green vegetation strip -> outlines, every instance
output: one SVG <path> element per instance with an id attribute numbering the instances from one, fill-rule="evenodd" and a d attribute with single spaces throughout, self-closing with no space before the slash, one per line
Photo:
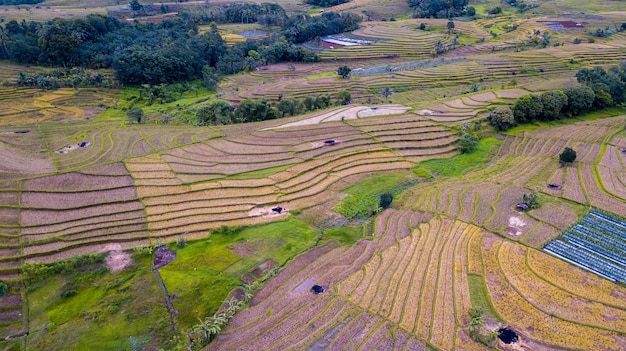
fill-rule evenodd
<path id="1" fill-rule="evenodd" d="M 380 202 L 379 198 L 381 194 L 388 192 L 395 196 L 413 185 L 418 180 L 409 178 L 406 174 L 392 174 L 372 177 L 351 186 L 343 190 L 348 195 L 338 204 L 333 209 L 347 218 L 362 217 L 366 217 L 372 214 L 378 210 Z"/>
<path id="2" fill-rule="evenodd" d="M 25 272 L 31 329 L 27 344 L 36 349 L 56 350 L 79 349 L 135 349 L 136 344 L 144 346 L 154 343 L 167 349 L 177 341 L 172 339 L 170 317 L 163 304 L 163 296 L 155 276 L 151 273 L 153 248 L 138 249 L 131 255 L 133 263 L 122 271 L 111 274 L 104 264 L 103 255 L 91 255 L 49 265 L 26 265 Z M 205 239 L 178 246 L 174 243 L 169 247 L 178 254 L 175 260 L 159 270 L 170 295 L 177 295 L 171 303 L 180 313 L 175 322 L 181 331 L 188 331 L 202 319 L 215 313 L 231 291 L 243 285 L 240 277 L 267 260 L 272 260 L 279 266 L 315 245 L 318 235 L 302 221 L 292 218 L 285 221 L 246 228 L 222 228 Z M 353 242 L 359 228 L 341 233 L 330 233 L 337 241 Z"/>
<path id="3" fill-rule="evenodd" d="M 471 170 L 486 167 L 492 156 L 492 152 L 496 147 L 501 145 L 504 142 L 492 137 L 488 137 L 480 140 L 475 150 L 470 153 L 461 154 L 451 158 L 430 160 L 419 163 L 418 167 L 413 171 L 419 174 L 424 174 L 425 171 L 430 174 L 441 176 L 459 177 Z"/>
<path id="4" fill-rule="evenodd" d="M 498 320 L 501 320 L 501 317 L 499 316 L 491 302 L 488 292 L 487 288 L 486 283 L 483 276 L 474 274 L 467 274 L 469 287 L 470 291 L 470 295 L 471 303 L 474 308 L 479 308 L 487 315 Z"/>

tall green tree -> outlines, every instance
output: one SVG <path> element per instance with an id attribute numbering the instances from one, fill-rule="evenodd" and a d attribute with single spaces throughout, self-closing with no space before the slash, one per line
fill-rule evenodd
<path id="1" fill-rule="evenodd" d="M 540 95 L 541 101 L 543 107 L 543 111 L 542 109 L 544 119 L 550 120 L 554 120 L 560 118 L 561 110 L 568 105 L 568 97 L 562 91 L 556 90 L 552 90 L 543 93 Z"/>
<path id="2" fill-rule="evenodd" d="M 454 30 L 455 26 L 454 22 L 450 19 L 447 23 L 446 27 L 448 32 L 449 35 L 453 30 Z"/>
<path id="3" fill-rule="evenodd" d="M 341 66 L 337 69 L 337 73 L 341 78 L 345 79 L 349 77 L 351 72 L 351 70 L 348 66 L 344 65 L 345 66 Z"/>
<path id="4" fill-rule="evenodd" d="M 351 93 L 347 90 L 340 90 L 335 94 L 336 104 L 339 105 L 345 105 L 351 102 L 351 97 L 352 99 Z"/>
<path id="5" fill-rule="evenodd" d="M 498 106 L 493 110 L 489 112 L 488 119 L 493 126 L 499 131 L 505 131 L 509 129 L 515 125 L 515 119 L 512 110 L 507 106 Z"/>
<path id="6" fill-rule="evenodd" d="M 392 89 L 388 87 L 385 87 L 381 89 L 380 94 L 385 98 L 387 103 L 389 102 L 389 97 L 394 93 Z"/>
<path id="7" fill-rule="evenodd" d="M 524 123 L 532 121 L 536 119 L 542 115 L 543 111 L 543 105 L 539 96 L 533 94 L 531 95 L 524 95 L 519 97 L 514 104 L 513 109 L 514 116 L 516 121 L 520 123 Z"/>
<path id="8" fill-rule="evenodd" d="M 588 111 L 592 109 L 595 98 L 595 94 L 592 88 L 584 85 L 579 85 L 571 87 L 565 88 L 563 91 L 568 99 L 568 104 L 565 110 L 574 116 L 586 111 Z"/>
<path id="9" fill-rule="evenodd" d="M 576 160 L 577 155 L 576 151 L 569 147 L 566 147 L 559 156 L 559 158 L 561 165 L 565 165 L 570 164 Z"/>

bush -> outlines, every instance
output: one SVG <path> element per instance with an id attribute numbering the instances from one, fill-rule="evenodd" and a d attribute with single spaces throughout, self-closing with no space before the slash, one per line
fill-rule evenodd
<path id="1" fill-rule="evenodd" d="M 0 282 L 0 297 L 1 297 L 5 296 L 8 292 L 9 288 L 7 284 L 5 282 L 1 281 Z"/>
<path id="2" fill-rule="evenodd" d="M 459 142 L 460 150 L 463 153 L 469 153 L 473 151 L 476 147 L 478 144 L 478 138 L 475 134 L 467 132 L 463 132 L 462 136 L 459 138 Z"/>
<path id="3" fill-rule="evenodd" d="M 492 110 L 489 114 L 488 119 L 493 126 L 499 131 L 505 131 L 515 125 L 515 120 L 513 112 L 510 107 L 506 106 L 499 106 Z"/>
<path id="4" fill-rule="evenodd" d="M 143 118 L 144 114 L 143 110 L 139 107 L 135 106 L 129 110 L 127 111 L 127 115 L 130 120 L 132 121 L 136 121 L 137 123 L 141 123 Z"/>
<path id="5" fill-rule="evenodd" d="M 494 15 L 503 13 L 502 12 L 502 8 L 498 6 L 495 7 L 495 8 L 488 10 L 488 13 Z"/>
<path id="6" fill-rule="evenodd" d="M 531 192 L 526 194 L 523 194 L 522 201 L 529 209 L 533 209 L 541 207 L 540 206 L 540 204 L 537 198 L 538 194 L 534 191 Z"/>
<path id="7" fill-rule="evenodd" d="M 380 195 L 379 207 L 383 209 L 384 209 L 388 208 L 391 204 L 393 200 L 393 194 L 389 192 L 386 192 Z"/>
<path id="8" fill-rule="evenodd" d="M 574 162 L 577 156 L 577 155 L 576 151 L 571 148 L 568 147 L 567 146 L 559 156 L 560 161 L 562 165 L 568 164 Z"/>
<path id="9" fill-rule="evenodd" d="M 70 297 L 76 295 L 77 292 L 76 281 L 66 283 L 61 289 L 61 293 L 60 294 L 62 298 L 65 298 Z"/>

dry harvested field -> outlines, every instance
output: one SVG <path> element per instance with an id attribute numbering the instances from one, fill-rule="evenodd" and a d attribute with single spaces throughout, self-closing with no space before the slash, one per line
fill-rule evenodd
<path id="1" fill-rule="evenodd" d="M 412 160 L 446 156 L 456 152 L 456 136 L 446 128 L 413 114 L 403 114 L 407 108 L 391 104 L 380 109 L 363 106 L 350 112 L 350 116 L 360 118 L 351 125 L 333 118 L 313 124 L 290 126 L 286 125 L 223 138 L 219 130 L 182 126 L 165 127 L 157 125 L 128 125 L 120 127 L 119 123 L 99 121 L 51 123 L 10 128 L 0 136 L 3 148 L 2 179 L 10 180 L 1 192 L 7 207 L 2 209 L 7 234 L 21 236 L 21 255 L 17 249 L 19 240 L 7 241 L 8 248 L 16 248 L 4 254 L 3 261 L 15 263 L 4 271 L 14 274 L 19 260 L 47 261 L 66 256 L 66 251 L 87 253 L 100 250 L 103 244 L 116 242 L 140 245 L 148 241 L 167 240 L 186 233 L 189 238 L 204 237 L 209 230 L 225 225 L 244 225 L 284 219 L 286 214 L 276 216 L 261 209 L 279 205 L 289 210 L 311 206 L 331 199 L 337 191 L 337 182 L 347 177 L 393 170 L 408 170 L 414 166 Z"/>
<path id="2" fill-rule="evenodd" d="M 577 339 L 572 332 L 595 336 L 585 341 L 585 349 L 617 350 L 624 341 L 623 333 L 626 314 L 623 304 L 617 297 L 626 294 L 624 288 L 601 280 L 592 274 L 570 266 L 566 268 L 560 260 L 539 251 L 498 238 L 478 227 L 445 217 L 435 217 L 424 223 L 418 220 L 422 212 L 388 210 L 379 217 L 374 238 L 362 241 L 351 248 L 320 248 L 298 257 L 256 295 L 250 308 L 241 312 L 207 349 L 212 350 L 253 350 L 261 348 L 270 350 L 317 348 L 370 350 L 373 345 L 385 345 L 381 349 L 408 349 L 425 350 L 425 342 L 441 350 L 484 349 L 478 344 L 466 344 L 471 339 L 464 333 L 468 318 L 465 311 L 473 305 L 468 277 L 471 266 L 480 265 L 471 272 L 487 285 L 489 297 L 497 312 L 520 337 L 519 343 L 531 349 L 576 348 Z M 598 294 L 593 296 L 577 287 L 572 287 L 557 270 L 562 270 L 576 282 L 584 276 L 598 284 Z M 316 296 L 308 290 L 315 284 L 323 286 L 328 291 Z M 418 221 L 409 221 L 415 215 Z"/>

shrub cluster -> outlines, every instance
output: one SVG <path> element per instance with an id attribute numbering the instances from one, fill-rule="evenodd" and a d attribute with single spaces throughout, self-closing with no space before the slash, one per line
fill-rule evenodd
<path id="1" fill-rule="evenodd" d="M 199 125 L 222 125 L 238 123 L 256 122 L 261 121 L 275 119 L 291 115 L 291 116 L 313 111 L 327 108 L 333 105 L 344 105 L 350 102 L 351 98 L 351 94 L 346 90 L 342 90 L 333 95 L 324 94 L 316 96 L 310 96 L 300 99 L 281 98 L 277 103 L 270 103 L 263 99 L 255 100 L 251 99 L 243 100 L 235 109 L 226 102 L 221 100 L 215 100 L 208 103 L 197 105 L 194 110 L 189 113 L 179 116 L 190 124 Z"/>
<path id="2" fill-rule="evenodd" d="M 468 0 L 408 0 L 408 4 L 412 8 L 414 17 L 429 18 L 429 17 L 442 18 L 450 18 L 462 15 L 466 6 L 468 5 Z"/>
<path id="3" fill-rule="evenodd" d="M 287 18 L 281 6 L 268 4 L 227 4 L 203 9 L 190 9 L 179 18 L 158 23 L 123 23 L 110 16 L 92 15 L 79 19 L 55 19 L 46 23 L 9 21 L 0 28 L 0 32 L 6 37 L 0 53 L 0 59 L 7 59 L 24 64 L 35 64 L 54 67 L 113 68 L 119 82 L 132 85 L 169 83 L 200 78 L 204 75 L 204 66 L 214 68 L 218 74 L 231 74 L 246 70 L 256 69 L 259 65 L 285 61 L 302 62 L 313 62 L 321 60 L 316 54 L 293 44 L 305 42 L 319 36 L 354 30 L 359 27 L 361 16 L 348 13 L 325 13 L 321 16 L 294 16 Z M 200 34 L 196 24 L 212 20 L 231 22 L 262 22 L 267 25 L 280 25 L 282 38 L 274 36 L 261 40 L 250 40 L 228 47 L 214 25 L 205 33 Z"/>
<path id="4" fill-rule="evenodd" d="M 98 72 L 78 67 L 68 69 L 58 69 L 48 72 L 26 73 L 20 72 L 18 75 L 17 86 L 37 87 L 43 89 L 71 88 L 88 87 L 96 87 L 113 88 L 117 87 L 119 83 L 110 79 Z"/>
<path id="5" fill-rule="evenodd" d="M 608 71 L 601 67 L 596 67 L 591 69 L 585 68 L 578 71 L 576 78 L 580 84 L 560 90 L 551 90 L 538 95 L 532 94 L 520 96 L 515 102 L 512 108 L 504 107 L 498 107 L 490 112 L 488 119 L 498 130 L 506 130 L 516 123 L 527 123 L 537 120 L 554 120 L 564 117 L 572 117 L 588 111 L 619 105 L 626 102 L 626 61 L 618 66 L 610 67 Z"/>

